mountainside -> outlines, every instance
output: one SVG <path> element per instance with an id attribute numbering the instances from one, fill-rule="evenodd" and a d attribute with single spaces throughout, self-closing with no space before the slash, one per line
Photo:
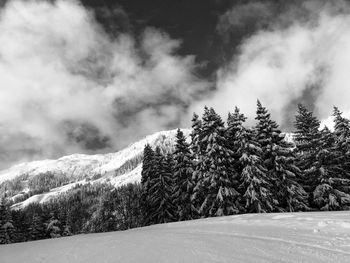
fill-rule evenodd
<path id="1" fill-rule="evenodd" d="M 16 203 L 15 207 L 21 207 L 33 202 L 44 202 L 49 200 L 53 197 L 79 184 L 84 184 L 88 182 L 109 182 L 116 187 L 129 183 L 139 181 L 141 172 L 142 162 L 142 157 L 144 146 L 148 143 L 153 147 L 160 146 L 162 150 L 166 152 L 171 151 L 174 146 L 175 140 L 176 130 L 158 132 L 130 145 L 126 148 L 115 153 L 91 155 L 77 154 L 67 156 L 54 160 L 46 160 L 23 163 L 12 167 L 6 170 L 0 171 L 0 191 L 7 191 L 8 195 L 12 196 L 13 201 Z M 191 130 L 183 130 L 187 137 Z"/>
<path id="2" fill-rule="evenodd" d="M 148 143 L 154 148 L 159 145 L 163 151 L 167 152 L 172 150 L 175 144 L 176 129 L 168 131 L 162 131 L 146 137 L 122 150 L 114 153 L 90 155 L 82 154 L 75 154 L 67 156 L 54 160 L 45 160 L 35 161 L 19 164 L 0 172 L 0 193 L 6 192 L 8 196 L 11 196 L 14 203 L 13 207 L 20 208 L 34 202 L 42 203 L 48 201 L 61 193 L 66 191 L 80 184 L 99 182 L 108 182 L 117 187 L 127 184 L 140 181 L 142 164 L 142 158 L 144 146 Z M 293 134 L 287 133 L 285 139 L 289 142 L 293 142 Z M 190 129 L 183 129 L 184 134 L 189 141 Z"/>
<path id="3" fill-rule="evenodd" d="M 121 262 L 125 263 L 134 262 L 202 262 L 314 262 L 350 262 L 350 212 L 316 212 L 314 213 L 253 214 L 221 217 L 157 225 L 125 231 L 80 235 L 64 238 L 44 240 L 0 246 L 0 263 L 76 262 L 92 263 L 99 262 Z"/>

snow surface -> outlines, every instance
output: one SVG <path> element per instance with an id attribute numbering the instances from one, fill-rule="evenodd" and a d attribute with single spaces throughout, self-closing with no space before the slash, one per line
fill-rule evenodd
<path id="1" fill-rule="evenodd" d="M 51 189 L 49 192 L 41 194 L 34 195 L 25 200 L 25 201 L 17 203 L 12 206 L 12 208 L 17 209 L 21 209 L 27 206 L 32 203 L 41 203 L 41 204 L 49 201 L 56 197 L 60 194 L 65 192 L 73 188 L 78 184 L 82 185 L 87 183 L 86 179 L 78 182 L 68 184 L 63 186 Z"/>
<path id="2" fill-rule="evenodd" d="M 32 263 L 48 262 L 53 263 L 74 262 L 78 263 L 141 262 L 147 263 L 164 262 L 222 262 L 345 262 L 350 262 L 350 212 L 320 212 L 277 214 L 249 214 L 236 216 L 222 217 L 175 223 L 159 225 L 119 232 L 81 235 L 71 237 L 38 241 L 0 246 L 0 263 Z"/>

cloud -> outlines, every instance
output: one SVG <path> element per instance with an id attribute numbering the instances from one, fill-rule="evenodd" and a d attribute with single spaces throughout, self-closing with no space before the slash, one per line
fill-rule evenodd
<path id="1" fill-rule="evenodd" d="M 181 42 L 156 29 L 147 28 L 141 36 L 136 37 L 131 34 L 119 33 L 114 37 L 107 35 L 95 20 L 93 14 L 76 1 L 58 0 L 53 2 L 39 1 L 15 1 L 10 1 L 1 9 L 0 20 L 0 167 L 5 167 L 14 162 L 43 158 L 49 158 L 76 152 L 104 152 L 118 149 L 137 138 L 181 122 L 183 114 L 198 94 L 208 86 L 207 82 L 199 79 L 195 76 L 196 66 L 193 56 L 180 56 L 175 54 Z"/>
<path id="2" fill-rule="evenodd" d="M 299 102 L 304 102 L 312 109 L 319 118 L 326 119 L 332 112 L 332 106 L 336 105 L 345 112 L 350 112 L 350 90 L 348 86 L 350 79 L 348 71 L 350 67 L 350 16 L 349 5 L 343 1 L 303 1 L 302 4 L 289 6 L 286 10 L 271 20 L 265 29 L 259 29 L 241 43 L 238 54 L 234 56 L 229 64 L 220 68 L 217 74 L 217 90 L 209 98 L 194 105 L 193 109 L 198 111 L 205 104 L 213 106 L 224 115 L 236 105 L 240 107 L 250 118 L 250 124 L 254 119 L 256 106 L 255 101 L 258 97 L 272 112 L 273 117 L 287 128 L 291 128 L 293 120 L 290 112 L 295 110 L 295 105 Z"/>
<path id="3" fill-rule="evenodd" d="M 275 6 L 270 2 L 247 2 L 249 3 L 236 5 L 232 8 L 219 17 L 219 21 L 217 27 L 217 31 L 223 36 L 228 35 L 231 31 L 242 30 L 246 30 L 247 26 L 253 26 L 260 27 L 268 23 L 275 12 Z"/>

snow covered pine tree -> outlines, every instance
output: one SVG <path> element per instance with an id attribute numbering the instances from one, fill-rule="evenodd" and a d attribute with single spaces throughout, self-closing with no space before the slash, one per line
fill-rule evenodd
<path id="1" fill-rule="evenodd" d="M 284 136 L 279 129 L 277 123 L 271 119 L 270 113 L 267 110 L 258 99 L 257 104 L 257 114 L 256 119 L 258 122 L 255 127 L 256 139 L 261 146 L 262 152 L 262 159 L 263 163 L 267 169 L 268 179 L 273 187 L 273 194 L 275 198 L 275 202 L 274 206 L 276 211 L 304 211 L 309 209 L 308 204 L 308 196 L 304 189 L 297 181 L 302 173 L 295 163 L 296 157 L 292 149 L 293 145 L 285 141 Z"/>

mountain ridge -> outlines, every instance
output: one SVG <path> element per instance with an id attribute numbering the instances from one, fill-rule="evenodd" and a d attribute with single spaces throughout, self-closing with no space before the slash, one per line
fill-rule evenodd
<path id="1" fill-rule="evenodd" d="M 18 191 L 14 194 L 8 193 L 12 198 L 15 207 L 20 208 L 34 202 L 42 203 L 47 201 L 61 193 L 70 189 L 79 183 L 81 184 L 99 182 L 104 183 L 109 182 L 116 187 L 118 187 L 128 183 L 139 182 L 141 178 L 143 148 L 148 143 L 153 147 L 160 146 L 163 151 L 171 151 L 175 145 L 176 129 L 168 131 L 161 131 L 148 136 L 140 140 L 117 152 L 113 153 L 91 155 L 81 154 L 74 154 L 55 159 L 51 159 L 28 162 L 16 165 L 5 170 L 0 171 L 0 186 L 7 183 L 19 184 L 20 191 Z M 57 187 L 53 187 L 42 193 L 31 194 L 30 182 L 41 176 L 52 177 L 62 179 L 63 183 Z M 190 133 L 190 129 L 181 129 L 188 138 Z"/>

